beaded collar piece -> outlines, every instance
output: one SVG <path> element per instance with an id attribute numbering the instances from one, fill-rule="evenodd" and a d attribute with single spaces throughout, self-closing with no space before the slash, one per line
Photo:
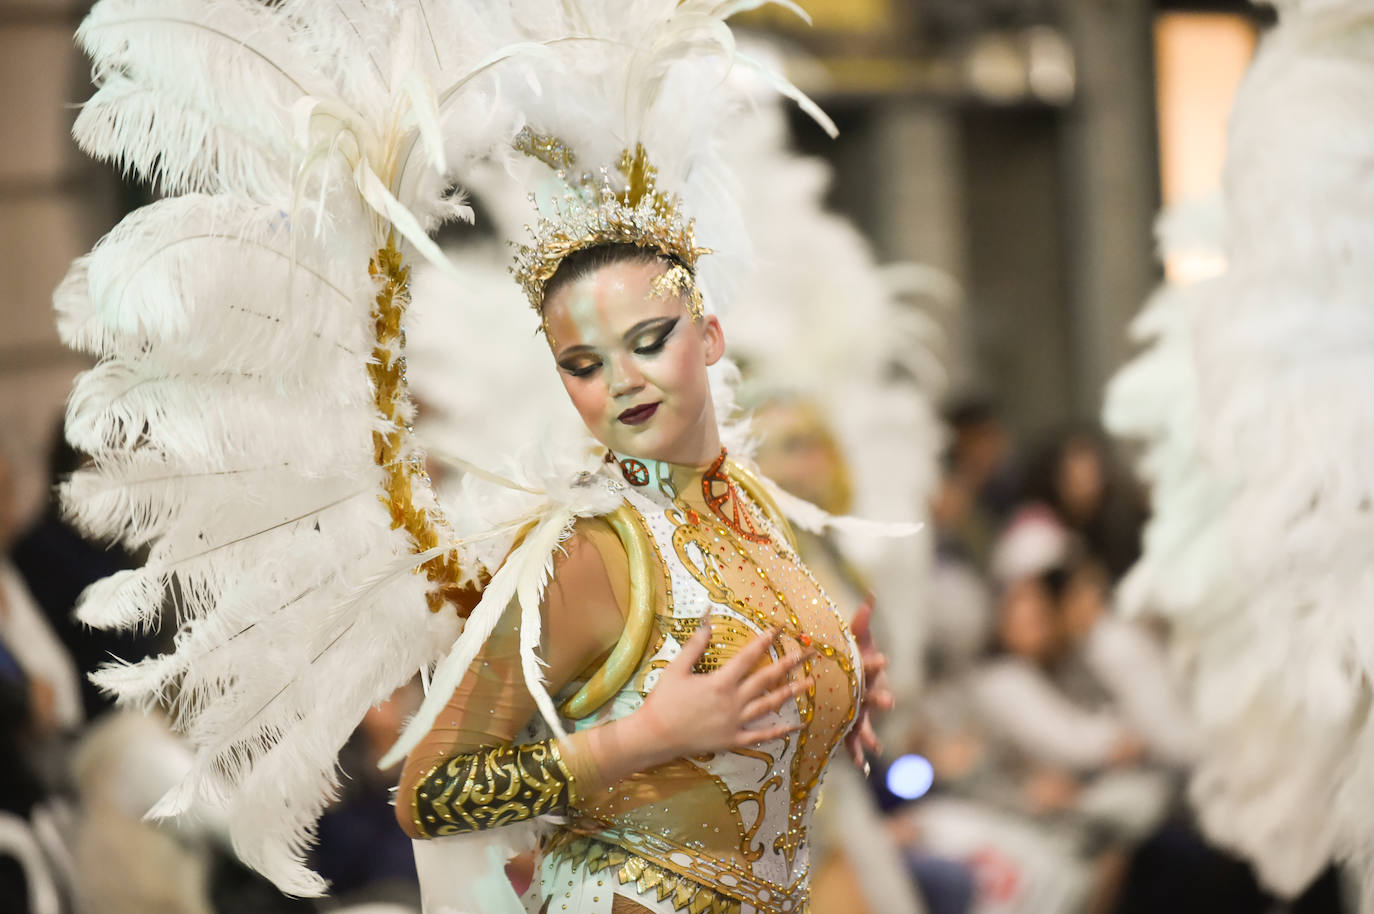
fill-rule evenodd
<path id="1" fill-rule="evenodd" d="M 699 475 L 703 501 L 707 508 L 716 519 L 744 540 L 765 544 L 771 542 L 771 538 L 755 524 L 748 511 L 742 510 L 738 488 L 725 469 L 727 451 L 723 447 L 715 460 L 703 470 L 691 470 L 691 476 Z M 623 479 L 632 486 L 639 488 L 652 487 L 664 492 L 676 501 L 678 497 L 677 487 L 672 479 L 674 466 L 664 461 L 645 461 L 607 451 L 605 462 L 616 465 Z M 688 515 L 697 524 L 696 510 L 688 509 Z"/>

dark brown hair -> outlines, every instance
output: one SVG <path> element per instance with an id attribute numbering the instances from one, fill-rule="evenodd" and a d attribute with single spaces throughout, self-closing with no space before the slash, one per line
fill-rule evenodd
<path id="1" fill-rule="evenodd" d="M 563 258 L 557 269 L 544 285 L 541 307 L 560 289 L 604 267 L 620 263 L 639 263 L 662 262 L 666 264 L 677 263 L 676 259 L 664 254 L 654 248 L 619 242 L 601 244 L 575 251 Z"/>

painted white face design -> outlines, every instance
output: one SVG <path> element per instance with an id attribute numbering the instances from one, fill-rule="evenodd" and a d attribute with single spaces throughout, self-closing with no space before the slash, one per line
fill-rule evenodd
<path id="1" fill-rule="evenodd" d="M 706 369 L 723 355 L 724 341 L 719 322 L 712 314 L 693 322 L 681 294 L 655 295 L 652 282 L 666 271 L 663 261 L 627 261 L 604 266 L 558 289 L 544 304 L 544 317 L 561 381 L 591 434 L 611 450 L 641 458 L 691 465 L 707 464 L 721 449 Z"/>

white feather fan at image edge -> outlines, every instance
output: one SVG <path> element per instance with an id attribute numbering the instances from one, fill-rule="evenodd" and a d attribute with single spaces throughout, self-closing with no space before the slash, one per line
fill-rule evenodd
<path id="1" fill-rule="evenodd" d="M 1183 669 L 1206 747 L 1189 790 L 1209 836 L 1252 860 L 1265 884 L 1284 894 L 1297 894 L 1330 860 L 1354 862 L 1364 875 L 1366 909 L 1374 905 L 1374 831 L 1368 811 L 1374 792 L 1374 726 L 1369 685 L 1374 668 L 1374 408 L 1374 187 L 1367 178 L 1374 163 L 1374 14 L 1367 3 L 1282 3 L 1279 26 L 1265 38 L 1235 101 L 1224 173 L 1227 271 L 1198 288 L 1160 293 L 1136 326 L 1156 344 L 1123 371 L 1113 386 L 1106 419 L 1118 434 L 1147 438 L 1144 474 L 1157 485 L 1144 558 L 1125 583 L 1125 598 L 1135 609 L 1165 612 L 1173 623 L 1175 657 Z"/>
<path id="2" fill-rule="evenodd" d="M 372 430 L 385 430 L 368 376 L 376 339 L 372 314 L 378 290 L 368 263 L 394 230 L 403 249 L 438 257 L 425 231 L 465 211 L 443 176 L 462 154 L 507 141 L 515 126 L 494 115 L 484 71 L 508 54 L 463 4 L 282 3 L 104 0 L 84 20 L 77 37 L 94 61 L 96 94 L 81 110 L 74 132 L 83 149 L 172 195 L 131 214 L 74 266 L 54 298 L 63 341 L 99 359 L 77 382 L 69 403 L 67 437 L 93 460 L 64 490 L 65 507 L 87 532 L 151 549 L 145 566 L 98 582 L 82 597 L 81 619 L 101 627 L 157 626 L 165 600 L 178 631 L 174 652 L 101 670 L 97 681 L 129 705 L 165 704 L 198 751 L 194 771 L 154 812 L 169 816 L 198 803 L 224 807 L 241 858 L 292 895 L 319 895 L 326 884 L 303 864 L 318 815 L 337 787 L 336 754 L 366 710 L 435 659 L 459 632 L 454 613 L 428 613 L 414 544 L 379 502 L 385 472 L 375 463 Z M 433 504 L 418 486 L 416 504 Z"/>

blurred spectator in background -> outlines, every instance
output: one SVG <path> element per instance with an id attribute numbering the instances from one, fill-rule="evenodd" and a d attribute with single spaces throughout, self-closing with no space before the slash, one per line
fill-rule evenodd
<path id="1" fill-rule="evenodd" d="M 972 563 L 979 570 L 986 568 L 992 544 L 1016 505 L 1020 484 L 1011 437 L 990 402 L 981 399 L 971 398 L 956 403 L 946 410 L 945 418 L 952 435 L 945 459 L 945 476 L 934 506 L 938 551 Z"/>
<path id="2" fill-rule="evenodd" d="M 14 508 L 12 477 L 9 462 L 0 454 L 0 638 L 28 679 L 35 736 L 47 738 L 75 730 L 83 719 L 78 668 L 31 593 L 28 584 L 11 558 L 17 523 Z"/>
<path id="3" fill-rule="evenodd" d="M 1060 599 L 1064 654 L 1055 678 L 1075 702 L 1086 707 L 1112 708 L 1144 742 L 1150 759 L 1182 772 L 1194 759 L 1198 737 L 1190 714 L 1174 686 L 1161 640 L 1142 623 L 1115 615 L 1110 608 L 1111 592 L 1106 570 L 1091 559 L 1078 562 L 1067 574 Z"/>
<path id="4" fill-rule="evenodd" d="M 1120 579 L 1140 555 L 1140 535 L 1146 513 L 1140 491 L 1118 471 L 1102 434 L 1095 426 L 1079 425 L 1057 432 L 1042 449 L 1032 465 L 1027 493 L 1029 502 L 1047 507 L 1059 522 L 1077 538 L 1087 557 L 1101 564 L 1114 582 Z"/>
<path id="5" fill-rule="evenodd" d="M 34 824 L 40 817 L 40 805 L 65 781 L 64 743 L 82 722 L 79 678 L 75 664 L 47 622 L 9 556 L 17 526 L 11 465 L 0 449 L 0 729 L 0 878 L 0 910 L 18 912 L 51 910 L 58 900 L 54 875 L 42 852 Z"/>
<path id="6" fill-rule="evenodd" d="M 928 724 L 924 749 L 934 767 L 941 795 L 908 816 L 937 850 L 972 861 L 980 874 L 978 912 L 1069 912 L 1110 910 L 1116 900 L 1132 848 L 1161 823 L 1174 794 L 1173 780 L 1143 764 L 1147 746 L 1110 701 L 1092 707 L 1079 702 L 1059 682 L 1065 659 L 1079 650 L 1065 619 L 1101 621 L 1082 604 L 1104 596 L 1089 586 L 1098 580 L 1073 570 L 1074 538 L 1045 506 L 1029 506 L 1020 510 L 991 553 L 999 595 L 995 623 L 984 659 L 935 682 L 922 710 Z"/>
<path id="7" fill-rule="evenodd" d="M 81 699 L 86 716 L 93 718 L 113 707 L 111 702 L 84 676 L 115 657 L 132 661 L 151 654 L 156 639 L 150 635 L 94 629 L 80 623 L 72 616 L 78 597 L 87 585 L 134 564 L 122 549 L 91 544 L 63 518 L 56 497 L 49 497 L 40 516 L 13 543 L 11 557 L 47 621 L 68 650 L 77 670 L 82 672 L 78 679 Z M 49 453 L 50 485 L 54 487 L 65 480 L 80 466 L 80 455 L 67 444 L 60 423 L 55 430 Z"/>
<path id="8" fill-rule="evenodd" d="M 31 758 L 29 741 L 36 732 L 41 732 L 44 712 L 38 708 L 44 701 L 33 695 L 27 675 L 4 643 L 0 640 L 0 910 L 22 912 L 30 910 L 30 885 L 34 878 L 22 850 L 34 845 L 28 820 L 33 807 L 47 794 Z"/>
<path id="9" fill-rule="evenodd" d="M 1063 596 L 1066 573 L 1057 566 L 1038 575 L 1010 582 L 1002 594 L 994 648 L 971 682 L 971 694 L 981 719 L 995 735 L 1036 764 L 1067 772 L 1088 772 L 1112 765 L 1135 762 L 1141 758 L 1145 749 L 1139 739 L 1110 711 L 1092 711 L 1073 703 L 1052 678 L 1052 669 L 1061 656 L 1063 645 L 1058 616 L 1058 602 Z"/>
<path id="10" fill-rule="evenodd" d="M 942 461 L 943 474 L 929 510 L 934 528 L 935 554 L 924 621 L 927 629 L 926 659 L 929 675 L 937 677 L 953 673 L 983 650 L 992 627 L 992 594 L 986 578 L 993 546 L 1019 498 L 1019 475 L 1012 438 L 989 401 L 969 397 L 951 405 L 944 413 L 951 437 Z"/>
<path id="11" fill-rule="evenodd" d="M 79 911 L 106 914 L 212 914 L 209 875 L 218 840 L 220 853 L 228 852 L 227 826 L 221 813 L 206 808 L 193 815 L 169 820 L 147 819 L 147 813 L 190 772 L 194 758 L 188 746 L 170 731 L 160 714 L 125 710 L 108 713 L 90 727 L 75 752 L 72 765 L 80 811 L 70 839 Z"/>
<path id="12" fill-rule="evenodd" d="M 331 883 L 332 904 L 347 905 L 390 902 L 418 910 L 421 902 L 411 839 L 398 828 L 390 794 L 395 785 L 395 772 L 378 770 L 378 762 L 399 736 L 405 720 L 418 709 L 423 697 L 416 681 L 398 690 L 390 700 L 370 710 L 340 755 L 340 766 L 344 778 L 340 799 L 325 811 L 319 823 L 319 842 L 313 853 L 313 867 Z"/>

